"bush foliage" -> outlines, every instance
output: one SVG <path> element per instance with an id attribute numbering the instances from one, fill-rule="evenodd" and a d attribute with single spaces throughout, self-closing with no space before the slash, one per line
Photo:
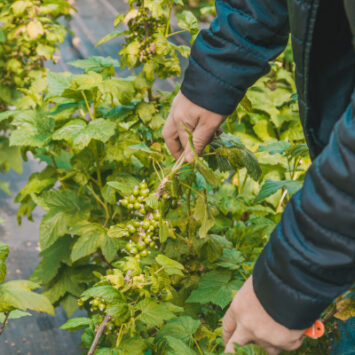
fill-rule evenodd
<path id="1" fill-rule="evenodd" d="M 27 108 L 6 112 L 2 121 L 14 128 L 10 136 L 10 146 L 32 154 L 47 165 L 42 171 L 34 173 L 15 199 L 20 205 L 18 215 L 19 223 L 24 216 L 31 219 L 34 208 L 40 206 L 46 211 L 40 227 L 41 260 L 30 279 L 44 286 L 43 293 L 56 306 L 61 303 L 70 317 L 79 307 L 87 311 L 87 317 L 71 318 L 62 328 L 71 331 L 83 328 L 82 346 L 97 354 L 223 354 L 221 319 L 234 294 L 251 273 L 254 263 L 276 225 L 289 198 L 300 188 L 310 161 L 299 120 L 292 67 L 289 51 L 274 62 L 270 73 L 258 81 L 248 92 L 235 112 L 230 115 L 223 126 L 224 133 L 214 139 L 201 157 L 195 155 L 193 163 L 187 164 L 181 159 L 175 162 L 166 149 L 160 133 L 178 86 L 173 93 L 160 91 L 154 85 L 157 79 L 173 78 L 180 75 L 179 56 L 188 57 L 189 47 L 175 44 L 170 40 L 177 32 L 189 31 L 193 40 L 198 31 L 198 21 L 181 0 L 130 1 L 128 13 L 117 16 L 115 26 L 123 22 L 127 29 L 108 34 L 100 43 L 124 35 L 125 42 L 119 54 L 121 59 L 93 57 L 70 63 L 83 70 L 82 74 L 49 73 L 44 85 L 31 85 L 26 91 Z M 251 346 L 235 349 L 238 354 L 261 354 L 262 350 Z M 121 67 L 132 68 L 132 75 L 123 79 L 115 72 Z M 179 30 L 171 32 L 171 16 L 176 16 Z M 303 353 L 316 346 L 309 342 Z"/>

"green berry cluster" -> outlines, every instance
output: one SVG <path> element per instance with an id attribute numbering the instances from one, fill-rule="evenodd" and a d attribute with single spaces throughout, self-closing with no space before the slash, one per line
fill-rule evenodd
<path id="1" fill-rule="evenodd" d="M 144 181 L 134 188 L 132 195 L 120 200 L 120 204 L 126 208 L 136 216 L 126 225 L 126 237 L 130 238 L 126 246 L 126 251 L 135 257 L 137 260 L 150 254 L 152 249 L 157 249 L 158 247 L 157 242 L 159 238 L 158 235 L 160 215 L 158 210 L 153 211 L 146 203 L 146 199 L 150 192 L 146 182 Z"/>
<path id="2" fill-rule="evenodd" d="M 90 312 L 98 311 L 102 312 L 105 310 L 106 306 L 105 302 L 104 300 L 97 297 L 98 298 L 94 298 L 89 301 L 90 308 Z M 80 307 L 81 307 L 84 305 L 85 301 L 84 299 L 80 298 L 77 302 Z"/>
<path id="3" fill-rule="evenodd" d="M 119 201 L 121 205 L 125 207 L 132 212 L 134 212 L 137 214 L 145 215 L 147 211 L 146 199 L 150 192 L 148 188 L 147 183 L 144 181 L 134 188 L 132 195 L 129 196 Z"/>

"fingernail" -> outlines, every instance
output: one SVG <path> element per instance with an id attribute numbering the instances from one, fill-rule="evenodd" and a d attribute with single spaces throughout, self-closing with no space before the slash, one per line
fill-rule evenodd
<path id="1" fill-rule="evenodd" d="M 191 162 L 193 161 L 193 156 L 192 152 L 187 152 L 185 155 L 185 157 L 186 161 L 190 163 Z"/>

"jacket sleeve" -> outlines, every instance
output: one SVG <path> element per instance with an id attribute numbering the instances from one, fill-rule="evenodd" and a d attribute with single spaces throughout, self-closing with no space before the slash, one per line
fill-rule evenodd
<path id="1" fill-rule="evenodd" d="M 289 28 L 287 6 L 287 0 L 216 0 L 216 7 L 218 15 L 208 30 L 202 30 L 196 39 L 191 52 L 189 63 L 181 89 L 182 93 L 194 103 L 214 112 L 227 115 L 233 112 L 235 108 L 244 95 L 247 89 L 260 77 L 268 72 L 270 68 L 268 62 L 278 56 L 284 49 L 288 41 Z"/>
<path id="2" fill-rule="evenodd" d="M 329 143 L 313 163 L 306 175 L 304 186 L 290 201 L 286 207 L 281 221 L 273 233 L 268 244 L 257 261 L 254 270 L 253 281 L 256 294 L 264 308 L 275 320 L 291 329 L 304 329 L 310 326 L 330 303 L 352 285 L 355 279 L 355 90 L 352 96 L 352 102 L 333 130 Z"/>

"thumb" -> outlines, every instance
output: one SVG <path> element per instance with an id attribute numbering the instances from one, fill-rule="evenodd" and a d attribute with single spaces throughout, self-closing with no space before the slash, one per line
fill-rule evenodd
<path id="1" fill-rule="evenodd" d="M 219 122 L 211 122 L 211 120 L 207 123 L 200 119 L 192 135 L 192 139 L 193 145 L 197 155 L 200 155 L 206 146 L 212 139 L 219 126 Z M 193 161 L 193 153 L 190 144 L 186 145 L 185 156 L 186 160 L 189 162 Z"/>

